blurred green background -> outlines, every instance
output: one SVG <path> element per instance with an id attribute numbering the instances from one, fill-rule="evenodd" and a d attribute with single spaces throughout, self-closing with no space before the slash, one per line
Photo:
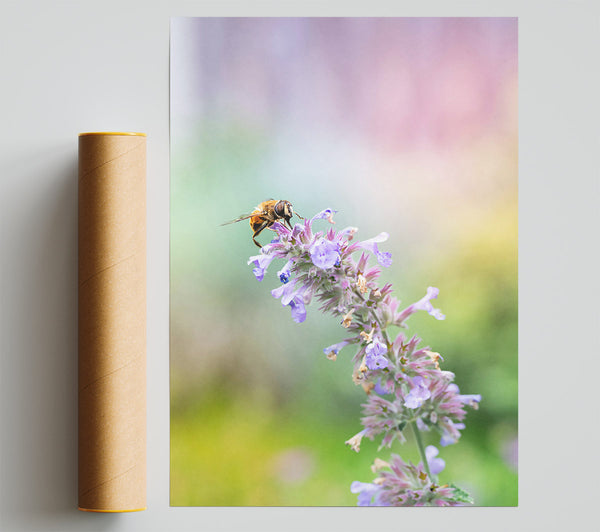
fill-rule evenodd
<path id="1" fill-rule="evenodd" d="M 388 458 L 390 450 L 377 453 L 378 442 L 363 441 L 360 454 L 353 453 L 343 442 L 360 430 L 364 392 L 351 382 L 353 348 L 344 349 L 335 363 L 324 358 L 323 348 L 344 338 L 344 328 L 311 305 L 305 323 L 297 324 L 269 291 L 280 283 L 274 274 L 283 264 L 273 263 L 263 281 L 257 282 L 246 259 L 257 252 L 248 223 L 220 226 L 268 198 L 291 200 L 298 212 L 308 217 L 325 208 L 337 209 L 336 229 L 357 225 L 361 241 L 386 230 L 391 238 L 380 247 L 391 252 L 395 263 L 381 275 L 405 306 L 421 298 L 429 285 L 441 289 L 436 304 L 447 316 L 440 322 L 422 312 L 410 318 L 407 334 L 415 334 L 444 357 L 443 368 L 454 372 L 462 393 L 482 393 L 481 409 L 469 412 L 459 444 L 440 449 L 437 434 L 425 433 L 425 443 L 437 445 L 447 464 L 439 479 L 468 489 L 479 506 L 516 506 L 517 502 L 517 19 L 178 19 L 172 21 L 171 129 L 171 504 L 177 506 L 261 505 L 310 506 L 356 505 L 356 496 L 348 491 L 352 480 L 372 481 L 371 465 L 375 457 Z M 391 451 L 415 462 L 420 459 L 411 437 L 405 446 L 395 445 Z M 257 240 L 267 243 L 272 235 L 266 230 Z"/>

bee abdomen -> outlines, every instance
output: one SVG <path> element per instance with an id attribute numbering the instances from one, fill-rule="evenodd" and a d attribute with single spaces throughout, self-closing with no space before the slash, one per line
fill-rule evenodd
<path id="1" fill-rule="evenodd" d="M 253 231 L 255 231 L 261 227 L 264 223 L 264 218 L 258 215 L 250 218 L 250 225 Z"/>

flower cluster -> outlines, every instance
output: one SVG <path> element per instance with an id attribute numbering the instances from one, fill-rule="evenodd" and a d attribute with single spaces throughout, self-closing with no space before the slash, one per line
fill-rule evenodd
<path id="1" fill-rule="evenodd" d="M 378 246 L 389 238 L 387 232 L 360 242 L 353 241 L 357 228 L 349 227 L 337 232 L 331 229 L 313 232 L 313 222 L 324 219 L 333 224 L 334 211 L 328 209 L 290 229 L 279 223 L 272 224 L 277 237 L 248 261 L 257 280 L 262 281 L 269 266 L 275 258 L 286 262 L 276 274 L 281 284 L 270 292 L 285 306 L 290 307 L 293 320 L 299 323 L 305 321 L 307 314 L 306 306 L 314 299 L 320 303 L 320 310 L 338 317 L 348 336 L 323 350 L 328 359 L 335 360 L 342 349 L 350 345 L 358 346 L 354 358 L 353 382 L 364 389 L 367 395 L 362 422 L 364 428 L 345 443 L 359 452 L 362 438 L 382 436 L 380 448 L 390 446 L 395 439 L 404 444 L 406 428 L 411 427 L 422 455 L 422 465 L 407 465 L 398 457 L 394 457 L 389 465 L 391 473 L 382 472 L 373 484 L 353 483 L 353 492 L 359 493 L 359 503 L 411 505 L 465 503 L 469 497 L 457 487 L 438 487 L 421 443 L 420 432 L 435 430 L 441 435 L 440 445 L 445 446 L 456 442 L 465 426 L 466 406 L 477 408 L 480 395 L 460 395 L 453 373 L 440 369 L 441 356 L 425 347 L 419 347 L 420 340 L 416 335 L 409 338 L 400 333 L 391 341 L 388 329 L 392 326 L 406 328 L 406 320 L 417 311 L 424 311 L 440 321 L 446 318 L 431 302 L 438 297 L 438 289 L 430 286 L 423 298 L 403 309 L 392 293 L 392 284 L 377 285 L 382 268 L 392 265 L 391 254 L 380 250 Z M 370 257 L 376 258 L 377 266 L 368 266 Z"/>
<path id="2" fill-rule="evenodd" d="M 425 451 L 427 467 L 422 462 L 417 465 L 406 463 L 397 455 L 393 454 L 389 463 L 376 458 L 372 470 L 380 475 L 372 483 L 352 482 L 351 491 L 358 495 L 358 506 L 459 506 L 473 502 L 468 494 L 454 485 L 438 485 L 432 476 L 436 475 L 445 468 L 444 459 L 436 458 L 438 451 L 434 446 L 428 446 Z"/>

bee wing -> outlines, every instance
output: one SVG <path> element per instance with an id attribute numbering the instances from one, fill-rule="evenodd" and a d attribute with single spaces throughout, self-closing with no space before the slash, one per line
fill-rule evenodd
<path id="1" fill-rule="evenodd" d="M 222 226 L 234 223 L 245 220 L 257 215 L 257 213 L 249 213 L 251 214 L 247 214 L 241 215 L 237 218 L 233 220 L 219 224 Z"/>

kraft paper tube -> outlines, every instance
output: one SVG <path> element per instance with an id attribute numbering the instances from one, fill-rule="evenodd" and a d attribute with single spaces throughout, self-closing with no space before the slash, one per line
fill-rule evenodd
<path id="1" fill-rule="evenodd" d="M 79 473 L 78 504 L 80 510 L 102 512 L 122 512 L 143 510 L 146 506 L 146 185 L 146 135 L 139 133 L 84 133 L 79 136 L 79 426 Z"/>

